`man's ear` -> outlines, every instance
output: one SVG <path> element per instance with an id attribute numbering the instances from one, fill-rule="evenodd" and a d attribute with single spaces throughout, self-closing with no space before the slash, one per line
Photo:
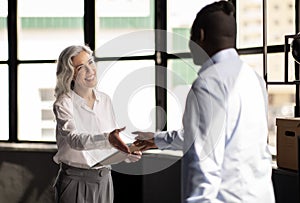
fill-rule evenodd
<path id="1" fill-rule="evenodd" d="M 199 32 L 200 32 L 199 35 L 200 36 L 199 39 L 200 43 L 204 41 L 205 37 L 205 34 L 203 28 L 201 28 Z"/>

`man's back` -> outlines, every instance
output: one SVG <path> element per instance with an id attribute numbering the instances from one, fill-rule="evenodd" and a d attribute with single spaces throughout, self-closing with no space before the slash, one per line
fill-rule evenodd
<path id="1" fill-rule="evenodd" d="M 190 202 L 204 200 L 212 200 L 224 202 L 274 202 L 274 198 L 271 177 L 271 157 L 267 147 L 267 137 L 268 131 L 267 127 L 266 92 L 261 78 L 249 67 L 241 61 L 236 53 L 233 49 L 229 49 L 217 54 L 212 60 L 214 64 L 200 70 L 198 79 L 194 83 L 192 89 L 188 97 L 189 104 L 186 109 L 184 117 L 185 143 L 185 149 L 187 152 L 183 162 L 184 176 L 191 181 L 186 183 L 189 185 L 185 191 L 186 197 Z M 199 119 L 194 120 L 198 115 Z M 192 122 L 190 118 L 194 118 Z"/>

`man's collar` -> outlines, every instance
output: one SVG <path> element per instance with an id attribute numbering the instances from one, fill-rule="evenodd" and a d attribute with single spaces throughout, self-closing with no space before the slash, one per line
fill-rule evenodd
<path id="1" fill-rule="evenodd" d="M 203 71 L 214 64 L 221 62 L 225 60 L 228 60 L 228 58 L 234 58 L 238 57 L 238 55 L 237 51 L 233 48 L 227 48 L 229 49 L 224 49 L 218 52 L 211 57 L 204 63 L 203 62 L 202 66 L 198 72 L 198 75 Z"/>

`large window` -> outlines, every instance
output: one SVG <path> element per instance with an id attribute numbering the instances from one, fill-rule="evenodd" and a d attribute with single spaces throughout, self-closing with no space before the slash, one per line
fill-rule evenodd
<path id="1" fill-rule="evenodd" d="M 138 129 L 155 131 L 155 71 L 154 8 L 154 0 L 113 1 L 105 0 L 85 1 L 81 0 L 53 1 L 44 1 L 38 2 L 31 0 L 17 1 L 0 0 L 0 32 L 1 36 L 0 69 L 1 84 L 0 89 L 4 93 L 0 104 L 1 112 L 0 116 L 1 126 L 0 139 L 16 142 L 28 141 L 33 142 L 55 142 L 55 120 L 52 110 L 52 106 L 55 99 L 54 95 L 56 64 L 56 60 L 62 50 L 69 45 L 78 44 L 88 44 L 94 50 L 97 63 L 99 84 L 97 88 L 112 97 L 119 127 L 126 126 L 126 138 L 130 138 L 130 132 Z M 122 94 L 131 88 L 132 92 L 128 95 Z"/>
<path id="2" fill-rule="evenodd" d="M 126 134 L 130 140 L 130 132 L 136 130 L 145 130 L 149 131 L 173 129 L 180 129 L 182 125 L 181 120 L 184 109 L 185 98 L 191 84 L 196 77 L 199 68 L 193 64 L 189 52 L 188 43 L 190 32 L 190 28 L 197 13 L 201 8 L 214 0 L 199 1 L 195 0 L 191 1 L 187 4 L 179 0 L 133 0 L 129 1 L 121 0 L 96 0 L 92 1 L 84 0 L 51 1 L 15 0 L 0 0 L 0 89 L 3 94 L 0 100 L 0 140 L 16 142 L 23 141 L 55 142 L 55 123 L 52 111 L 52 106 L 54 99 L 55 73 L 56 69 L 55 61 L 63 48 L 72 44 L 88 44 L 94 49 L 97 63 L 99 83 L 97 88 L 111 96 L 114 103 L 118 122 L 120 126 L 127 126 Z M 285 1 L 275 0 L 271 1 L 255 0 L 247 1 L 233 1 L 236 6 L 238 29 L 237 49 L 243 59 L 249 63 L 260 75 L 266 79 L 269 96 L 269 145 L 275 149 L 276 143 L 276 128 L 275 123 L 276 117 L 295 115 L 294 108 L 297 103 L 296 97 L 297 87 L 293 81 L 297 78 L 293 59 L 289 53 L 288 70 L 288 81 L 285 80 L 284 36 L 294 34 L 298 31 L 296 26 L 299 20 L 295 18 L 297 14 L 296 1 L 292 0 Z"/>

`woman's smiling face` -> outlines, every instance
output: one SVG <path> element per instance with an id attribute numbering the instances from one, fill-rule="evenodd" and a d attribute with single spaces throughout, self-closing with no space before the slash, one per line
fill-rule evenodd
<path id="1" fill-rule="evenodd" d="M 91 88 L 95 87 L 97 83 L 96 70 L 96 65 L 93 59 L 87 52 L 83 51 L 76 56 L 72 58 L 72 60 L 74 68 L 74 74 L 73 78 L 75 82 L 74 86 L 77 86 L 81 88 Z"/>

